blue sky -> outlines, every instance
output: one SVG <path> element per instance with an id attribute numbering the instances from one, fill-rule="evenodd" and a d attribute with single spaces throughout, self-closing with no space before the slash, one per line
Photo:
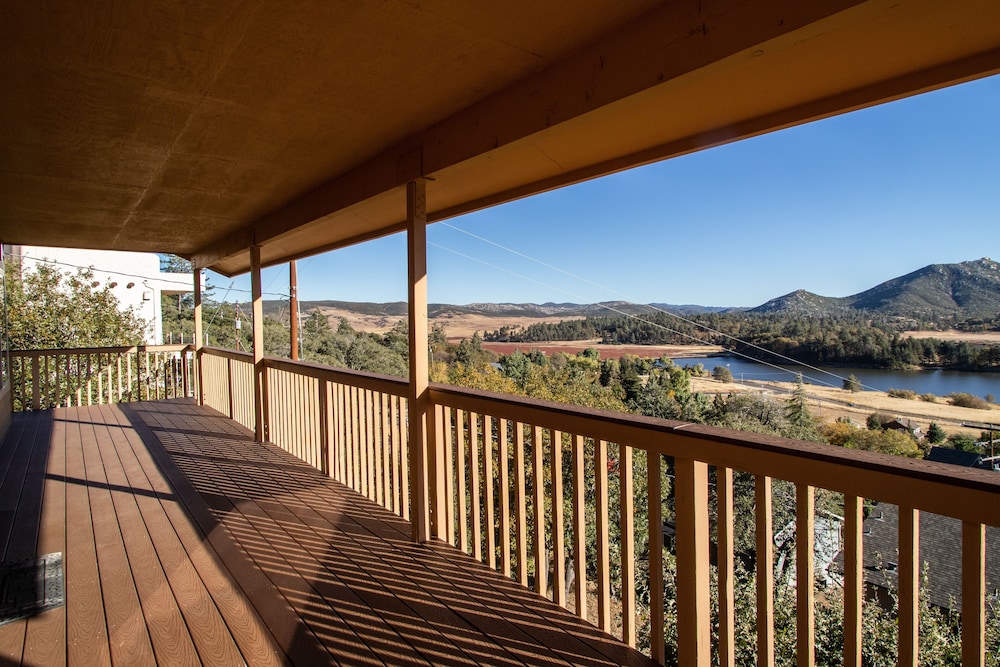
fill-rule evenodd
<path id="1" fill-rule="evenodd" d="M 933 263 L 949 263 L 1000 256 L 1000 76 L 982 80 L 670 160 L 431 225 L 428 230 L 429 298 L 432 303 L 588 301 L 614 300 L 722 306 L 754 306 L 799 288 L 827 296 L 846 296 Z M 405 236 L 398 235 L 298 261 L 301 300 L 400 301 L 406 298 Z M 265 293 L 287 294 L 287 266 L 264 271 Z M 246 275 L 234 281 L 212 273 L 216 299 L 226 297 L 226 288 L 249 289 Z M 225 300 L 246 299 L 246 293 L 233 291 Z"/>

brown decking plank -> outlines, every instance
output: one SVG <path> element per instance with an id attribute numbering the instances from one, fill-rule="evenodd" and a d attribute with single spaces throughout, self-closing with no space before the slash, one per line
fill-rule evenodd
<path id="1" fill-rule="evenodd" d="M 367 576 L 361 583 L 348 584 L 344 582 L 357 570 L 322 561 L 311 552 L 309 543 L 294 536 L 296 526 L 289 526 L 264 510 L 260 502 L 254 503 L 244 501 L 239 504 L 239 511 L 274 548 L 277 553 L 288 554 L 285 561 L 322 599 L 321 611 L 327 613 L 335 613 L 372 655 L 392 655 L 392 664 L 405 665 L 442 664 L 442 660 L 453 656 L 427 650 L 427 641 L 422 647 L 419 638 L 387 621 L 386 616 L 413 618 L 413 612 L 381 587 L 376 579 Z M 379 602 L 373 606 L 371 600 L 374 595 Z M 323 556 L 324 561 L 331 555 L 327 551 Z"/>
<path id="2" fill-rule="evenodd" d="M 240 656 L 250 665 L 281 665 L 282 658 L 273 640 L 245 598 L 235 590 L 234 583 L 205 545 L 205 539 L 181 508 L 179 502 L 122 411 L 116 408 L 113 413 L 121 428 L 116 443 L 126 476 L 130 484 L 148 489 L 150 493 L 137 496 L 140 512 L 151 527 L 150 534 L 159 536 L 152 541 L 158 545 L 167 544 L 174 561 L 182 556 L 178 549 L 184 550 L 201 588 L 214 606 L 216 614 L 208 614 L 208 621 L 215 625 L 219 619 L 225 626 L 205 634 L 210 637 L 218 636 L 223 650 L 212 649 L 213 642 L 208 642 L 205 650 L 199 649 L 207 664 L 225 664 L 236 661 Z M 187 605 L 182 605 L 189 626 L 202 624 L 204 615 L 191 612 Z M 222 634 L 223 630 L 228 637 L 227 642 Z"/>
<path id="3" fill-rule="evenodd" d="M 184 449 L 182 444 L 173 445 L 169 451 L 178 465 L 195 481 L 200 481 L 203 488 L 221 483 L 236 497 L 254 496 L 256 501 L 240 500 L 235 508 L 229 500 L 212 493 L 206 498 L 231 525 L 238 539 L 243 538 L 244 547 L 286 592 L 290 602 L 309 623 L 316 623 L 308 611 L 310 599 L 328 616 L 334 609 L 346 615 L 365 614 L 363 605 L 350 604 L 342 599 L 332 599 L 330 568 L 321 568 L 313 558 L 313 574 L 326 573 L 329 579 L 323 581 L 318 575 L 306 581 L 302 574 L 303 569 L 308 569 L 310 558 L 272 516 L 261 510 L 259 503 L 268 496 L 284 493 L 285 479 L 273 479 L 268 470 L 274 469 L 274 453 L 255 445 L 246 444 L 254 449 L 249 457 L 245 448 L 239 453 L 223 441 L 206 445 L 200 442 L 197 453 Z M 428 664 L 406 644 L 400 644 L 395 632 L 376 615 L 376 622 L 384 628 L 372 636 L 373 627 L 365 628 L 353 622 L 353 628 L 367 644 L 385 647 L 394 665 L 405 659 L 400 651 L 404 646 L 416 664 Z M 427 631 L 422 628 L 423 649 L 433 664 L 479 664 L 479 660 L 468 657 L 459 662 L 457 650 L 438 634 L 435 645 L 426 639 Z M 386 614 L 387 602 L 391 599 L 399 617 L 412 623 L 415 613 L 382 591 L 379 613 Z M 278 465 L 287 474 L 295 470 L 314 470 L 297 460 L 287 457 Z M 356 654 L 358 650 L 348 637 L 340 636 L 329 640 L 339 647 L 338 655 L 347 648 Z M 233 474 L 220 472 L 228 460 L 228 468 L 233 468 L 234 457 L 239 457 L 242 468 Z M 339 576 L 349 575 L 358 568 L 336 568 Z M 171 429 L 169 421 L 161 420 L 154 428 Z M 327 588 L 326 599 L 315 599 L 321 588 Z M 369 588 L 378 585 L 369 577 L 364 580 Z M 340 582 L 340 593 L 352 591 Z M 243 519 L 236 518 L 235 511 L 243 512 Z M 253 459 L 253 463 L 242 463 L 243 458 Z M 257 545 L 262 545 L 267 548 L 261 552 Z"/>
<path id="4" fill-rule="evenodd" d="M 122 517 L 118 516 L 105 470 L 117 464 L 117 459 L 101 456 L 110 444 L 110 434 L 106 425 L 99 423 L 100 413 L 98 408 L 92 406 L 80 414 L 91 423 L 81 425 L 84 465 L 86 473 L 101 589 L 103 597 L 112 662 L 116 664 L 154 664 L 155 657 L 125 548 L 123 532 L 146 530 L 141 522 L 119 525 Z"/>
<path id="5" fill-rule="evenodd" d="M 530 665 L 608 665 L 606 661 L 585 657 L 575 660 L 568 660 L 547 644 L 541 643 L 508 618 L 494 611 L 493 606 L 502 599 L 491 591 L 482 589 L 477 580 L 482 577 L 495 576 L 485 569 L 476 573 L 474 577 L 460 580 L 447 580 L 433 567 L 428 567 L 427 559 L 430 554 L 424 545 L 415 544 L 392 528 L 383 526 L 379 519 L 367 513 L 355 515 L 354 500 L 339 499 L 349 507 L 341 507 L 340 514 L 349 517 L 350 523 L 340 522 L 336 529 L 341 536 L 348 535 L 363 550 L 394 563 L 393 571 L 400 573 L 400 585 L 418 587 L 461 620 L 455 627 L 467 627 L 488 637 L 519 663 Z M 323 516 L 331 505 L 320 501 L 315 520 L 303 517 L 305 521 L 328 521 Z M 434 567 L 451 567 L 435 557 Z M 364 507 L 374 513 L 380 512 L 381 508 Z M 479 596 L 470 593 L 470 589 L 478 589 Z M 512 610 L 523 615 L 525 610 Z"/>
<path id="6" fill-rule="evenodd" d="M 0 532 L 4 537 L 0 550 L 6 552 L 6 538 L 13 524 L 17 498 L 10 489 L 14 487 L 16 481 L 19 485 L 22 481 L 13 479 L 16 475 L 10 474 L 11 467 L 19 452 L 24 456 L 22 447 L 28 442 L 33 442 L 35 430 L 38 425 L 38 419 L 32 419 L 34 414 L 16 413 L 0 448 Z M 20 664 L 23 655 L 26 627 L 26 621 L 22 619 L 0 627 L 0 660 L 8 661 L 12 664 Z"/>
<path id="7" fill-rule="evenodd" d="M 64 411 L 53 411 L 53 418 L 43 495 L 37 551 L 39 555 L 66 551 L 66 439 L 67 417 Z M 24 652 L 24 663 L 28 665 L 66 665 L 66 609 L 63 605 L 27 619 Z"/>
<path id="8" fill-rule="evenodd" d="M 430 659 L 436 663 L 449 658 L 454 659 L 453 652 L 458 651 L 469 656 L 476 664 L 486 661 L 496 664 L 523 665 L 523 660 L 509 651 L 509 646 L 499 645 L 434 596 L 428 589 L 428 583 L 411 569 L 412 565 L 401 552 L 400 547 L 405 550 L 409 544 L 385 545 L 367 535 L 345 531 L 343 526 L 335 526 L 315 515 L 311 523 L 297 513 L 294 518 L 299 525 L 321 541 L 330 544 L 323 557 L 331 562 L 327 567 L 344 573 L 352 588 L 364 593 L 372 584 L 369 572 L 380 572 L 378 583 L 392 599 L 403 603 L 403 611 L 394 615 L 404 627 L 397 630 L 409 639 L 418 649 L 427 652 Z M 413 628 L 406 628 L 406 621 L 414 616 L 422 618 L 436 634 L 429 637 L 426 631 L 414 632 Z M 370 603 L 386 615 L 385 604 L 373 599 Z M 309 508 L 302 508 L 298 512 L 308 512 Z M 450 650 L 442 649 L 450 645 Z"/>
<path id="9" fill-rule="evenodd" d="M 37 521 L 40 513 L 41 481 L 44 469 L 46 451 L 44 446 L 51 427 L 51 415 L 47 413 L 32 413 L 19 420 L 23 425 L 8 449 L 6 440 L 0 463 L 3 472 L 0 484 L 0 560 L 8 563 L 33 557 L 37 532 Z M 19 534 L 14 535 L 19 526 Z"/>
<path id="10" fill-rule="evenodd" d="M 184 590 L 184 583 L 191 575 L 179 562 L 161 559 L 153 545 L 157 531 L 155 519 L 143 515 L 139 507 L 140 499 L 150 500 L 144 494 L 147 490 L 141 484 L 134 486 L 127 476 L 124 462 L 119 454 L 120 428 L 110 406 L 98 406 L 89 411 L 99 412 L 110 429 L 110 442 L 100 442 L 108 483 L 116 492 L 112 494 L 115 512 L 121 525 L 128 528 L 122 531 L 124 544 L 142 611 L 142 617 L 148 630 L 156 661 L 161 664 L 196 664 L 199 655 L 175 598 L 175 589 Z M 212 664 L 233 664 L 220 661 Z"/>
<path id="11" fill-rule="evenodd" d="M 450 596 L 450 606 L 474 620 L 473 624 L 494 637 L 505 637 L 516 647 L 526 640 L 551 648 L 570 664 L 624 664 L 647 665 L 654 664 L 646 657 L 614 639 L 600 633 L 580 619 L 545 599 L 504 579 L 482 564 L 450 546 L 441 544 L 435 553 L 443 560 L 424 564 L 428 576 L 418 579 L 424 586 L 437 579 L 445 584 L 440 594 Z M 387 541 L 399 540 L 404 550 L 412 549 L 404 521 L 380 506 L 365 507 L 365 511 L 356 511 L 357 504 L 351 501 L 337 508 L 329 502 L 306 503 L 310 510 L 322 514 L 336 508 L 341 516 L 350 516 L 356 523 Z M 506 615 L 482 604 L 483 599 L 507 604 Z M 419 547 L 410 551 L 415 556 L 413 565 L 424 558 L 425 552 Z M 566 632 L 554 633 L 550 631 L 551 622 L 558 622 Z M 508 621 L 515 617 L 519 620 L 517 629 Z M 483 586 L 487 582 L 498 583 L 499 587 Z M 537 661 L 540 656 L 533 654 L 526 659 Z M 467 594 L 471 586 L 477 594 Z"/>
<path id="12" fill-rule="evenodd" d="M 81 424 L 79 407 L 64 409 L 69 417 L 66 432 L 66 475 L 68 483 L 66 489 L 67 514 L 66 552 L 64 561 L 67 626 L 67 664 L 72 665 L 110 665 L 111 657 L 98 570 L 98 564 L 83 454 L 84 434 Z"/>
<path id="13" fill-rule="evenodd" d="M 396 629 L 420 650 L 424 651 L 432 661 L 456 660 L 456 651 L 461 652 L 456 644 L 461 644 L 477 664 L 485 660 L 496 663 L 503 659 L 504 648 L 482 637 L 482 633 L 427 593 L 419 582 L 386 568 L 384 562 L 370 562 L 359 566 L 358 559 L 371 556 L 364 545 L 354 543 L 352 560 L 340 553 L 341 563 L 331 563 L 330 569 L 349 577 L 352 573 L 378 571 L 383 575 L 381 585 L 390 595 L 383 594 L 381 600 L 369 600 L 371 605 L 378 608 L 383 615 L 392 615 L 386 608 L 386 599 L 392 600 L 400 611 L 396 617 L 410 619 L 419 612 L 439 634 L 430 639 L 425 629 L 422 633 L 407 632 L 406 626 Z M 323 486 L 331 483 L 320 472 L 275 448 L 271 448 L 270 456 L 282 458 L 289 477 L 304 475 L 305 479 L 292 479 L 271 489 L 266 488 L 274 483 L 265 476 L 258 476 L 254 468 L 238 475 L 235 483 L 243 486 L 242 494 L 264 496 L 255 500 L 258 506 L 270 505 L 267 514 L 260 515 L 248 502 L 239 503 L 244 512 L 253 512 L 252 523 L 280 522 L 280 513 L 285 512 L 293 521 L 290 526 L 304 526 L 302 519 L 282 504 L 267 500 L 267 496 L 279 495 L 286 503 L 300 483 Z M 323 555 L 324 560 L 332 559 L 343 547 L 343 540 L 330 540 L 328 549 Z M 359 577 L 351 585 L 361 593 L 372 590 L 371 578 Z M 523 656 L 540 665 L 544 647 L 533 646 Z M 188 474 L 196 479 L 206 477 L 206 471 L 190 463 Z M 296 498 L 290 505 L 298 508 L 298 512 L 308 511 L 308 501 Z M 550 655 L 546 664 L 567 665 L 565 661 Z M 222 459 L 232 454 L 212 450 L 213 459 Z M 503 661 L 509 664 L 524 664 L 511 655 Z M 394 572 L 399 581 L 387 581 L 384 575 Z M 203 449 L 197 453 L 189 452 L 191 456 L 205 456 Z M 314 526 L 306 529 L 316 535 Z M 185 452 L 171 451 L 176 456 Z"/>
<path id="14" fill-rule="evenodd" d="M 277 588 L 242 550 L 225 525 L 212 513 L 201 496 L 186 477 L 176 466 L 143 417 L 148 416 L 152 422 L 156 422 L 155 409 L 166 409 L 165 405 L 151 403 L 143 405 L 123 405 L 122 409 L 145 444 L 147 450 L 184 506 L 186 512 L 205 536 L 218 557 L 228 570 L 232 578 L 239 586 L 274 639 L 276 644 L 286 655 L 288 662 L 303 665 L 322 664 L 330 660 L 329 654 L 312 632 L 302 632 L 302 623 Z M 190 401 L 174 401 L 188 409 L 195 407 Z M 236 433 L 237 438 L 245 438 L 244 433 Z M 219 435 L 225 436 L 226 431 L 224 427 Z"/>

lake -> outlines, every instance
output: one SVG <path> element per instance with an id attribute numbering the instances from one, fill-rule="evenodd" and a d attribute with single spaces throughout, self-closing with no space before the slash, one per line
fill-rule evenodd
<path id="1" fill-rule="evenodd" d="M 805 383 L 838 387 L 842 386 L 844 378 L 851 374 L 855 375 L 867 390 L 909 389 L 918 393 L 930 393 L 941 396 L 956 392 L 962 392 L 981 397 L 990 394 L 1000 398 L 1000 373 L 979 373 L 936 369 L 930 370 L 900 371 L 854 368 L 828 368 L 818 371 L 807 367 L 783 364 L 778 368 L 734 356 L 680 358 L 673 360 L 678 366 L 687 367 L 701 363 L 709 373 L 715 366 L 728 366 L 736 381 L 794 381 L 796 373 L 802 372 Z"/>

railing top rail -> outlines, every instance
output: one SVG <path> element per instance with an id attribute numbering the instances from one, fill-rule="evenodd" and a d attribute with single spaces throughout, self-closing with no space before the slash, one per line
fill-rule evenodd
<path id="1" fill-rule="evenodd" d="M 193 350 L 193 346 L 189 344 L 178 345 L 149 345 L 117 346 L 74 348 L 57 348 L 22 350 L 12 349 L 8 351 L 12 357 L 28 357 L 52 355 L 85 354 L 127 353 L 138 352 L 173 352 Z"/>
<path id="2" fill-rule="evenodd" d="M 266 367 L 328 381 L 355 386 L 398 396 L 405 396 L 409 385 L 406 379 L 385 375 L 352 370 L 335 368 L 310 362 L 294 361 L 282 358 L 266 357 L 264 361 Z"/>
<path id="3" fill-rule="evenodd" d="M 1000 474 L 993 472 L 773 436 L 587 408 L 434 383 L 430 390 L 433 403 L 627 445 L 666 455 L 691 459 L 888 502 L 907 504 L 939 514 L 1000 526 Z"/>
<path id="4" fill-rule="evenodd" d="M 253 353 L 249 352 L 239 351 L 222 348 L 205 346 L 201 348 L 201 353 L 205 355 L 226 358 L 238 361 L 244 361 L 253 364 Z"/>

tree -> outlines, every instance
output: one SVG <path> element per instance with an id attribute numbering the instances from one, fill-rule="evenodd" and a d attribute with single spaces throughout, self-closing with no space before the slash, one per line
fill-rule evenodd
<path id="1" fill-rule="evenodd" d="M 935 422 L 932 422 L 929 427 L 927 433 L 927 439 L 932 444 L 938 444 L 944 441 L 947 436 L 946 432 Z"/>
<path id="2" fill-rule="evenodd" d="M 843 389 L 855 393 L 861 391 L 862 387 L 861 383 L 858 379 L 854 374 L 850 374 L 843 382 Z"/>
<path id="3" fill-rule="evenodd" d="M 717 366 L 712 370 L 712 375 L 715 380 L 722 382 L 729 383 L 733 383 L 733 374 L 728 366 Z"/>
<path id="4" fill-rule="evenodd" d="M 812 416 L 808 409 L 807 402 L 807 396 L 803 381 L 802 373 L 797 374 L 797 382 L 791 398 L 787 401 L 785 412 L 785 416 L 792 425 L 799 427 L 804 427 L 812 424 Z"/>
<path id="5" fill-rule="evenodd" d="M 20 350 L 120 346 L 142 344 L 148 325 L 131 309 L 123 309 L 109 287 L 100 287 L 91 269 L 79 269 L 74 273 L 64 273 L 54 266 L 40 262 L 33 271 L 23 271 L 19 262 L 13 259 L 4 262 L 6 298 L 8 315 L 4 337 L 10 349 Z"/>

